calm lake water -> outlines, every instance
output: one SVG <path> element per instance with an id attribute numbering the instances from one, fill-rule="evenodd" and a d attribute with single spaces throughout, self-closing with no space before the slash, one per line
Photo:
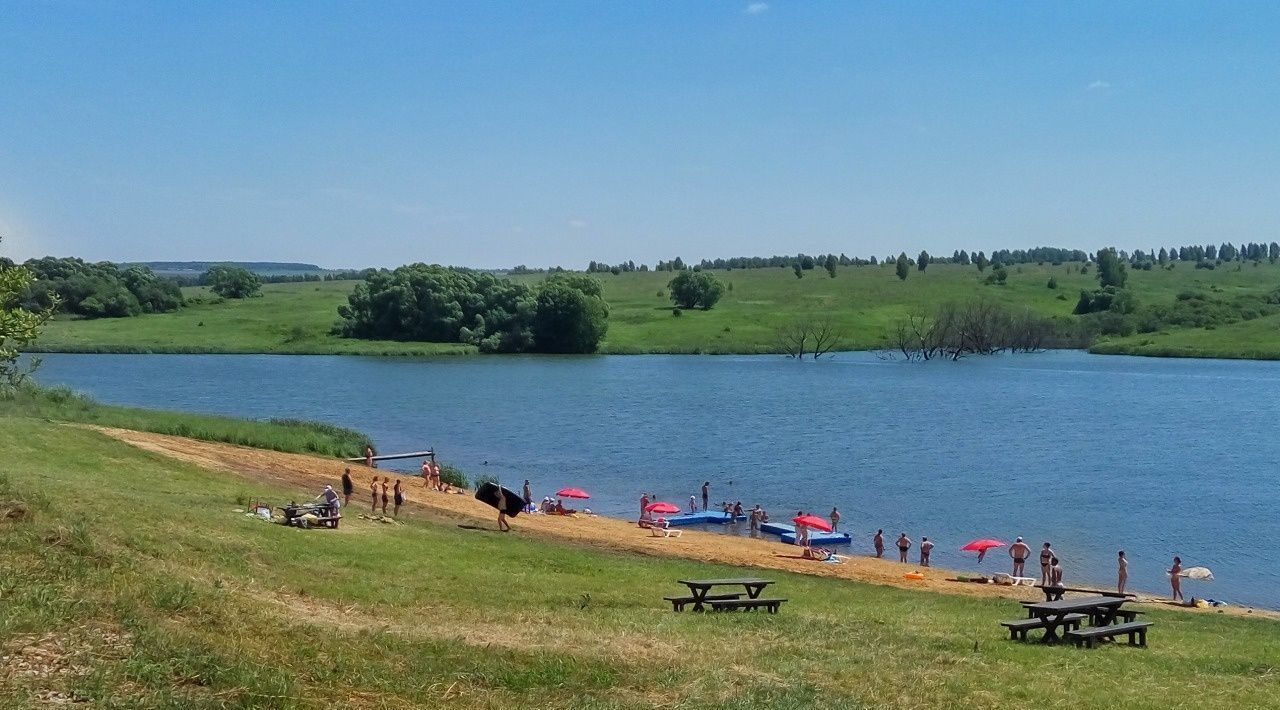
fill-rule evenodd
<path id="1" fill-rule="evenodd" d="M 382 453 L 436 447 L 442 459 L 473 474 L 492 473 L 514 488 L 530 477 L 537 497 L 571 484 L 594 494 L 588 505 L 600 514 L 635 515 L 641 491 L 684 506 L 705 479 L 712 481 L 712 499 L 761 503 L 777 518 L 839 506 L 858 553 L 868 550 L 874 529 L 934 539 L 936 565 L 1007 572 L 1007 555 L 999 549 L 980 566 L 957 548 L 974 537 L 1023 535 L 1034 548 L 1049 540 L 1064 561 L 1067 583 L 1114 585 L 1115 553 L 1124 548 L 1130 558 L 1131 587 L 1167 592 L 1166 570 L 1175 553 L 1188 565 L 1212 567 L 1218 581 L 1185 583 L 1191 594 L 1251 605 L 1279 607 L 1275 553 L 1280 456 L 1280 362 L 1147 359 L 1054 352 L 919 364 L 885 362 L 868 353 L 841 354 L 828 361 L 799 363 L 774 356 L 465 357 L 429 360 L 318 356 L 48 355 L 39 380 L 67 384 L 108 402 L 255 417 L 309 418 L 357 428 L 372 435 Z"/>

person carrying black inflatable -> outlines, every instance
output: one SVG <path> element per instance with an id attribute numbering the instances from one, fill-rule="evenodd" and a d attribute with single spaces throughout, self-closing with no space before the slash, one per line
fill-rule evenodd
<path id="1" fill-rule="evenodd" d="M 507 532 L 511 529 L 507 521 L 507 512 L 506 514 L 507 503 L 506 496 L 503 488 L 498 485 L 497 492 L 498 524 L 500 531 Z"/>

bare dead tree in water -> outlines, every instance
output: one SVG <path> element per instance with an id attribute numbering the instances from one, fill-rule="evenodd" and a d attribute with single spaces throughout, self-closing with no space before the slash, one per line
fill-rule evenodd
<path id="1" fill-rule="evenodd" d="M 1035 352 L 1043 349 L 1046 342 L 1055 338 L 1058 328 L 1052 320 L 1037 315 L 1027 309 L 1017 313 L 1005 305 L 986 298 L 978 298 L 962 303 L 949 302 L 941 304 L 931 312 L 921 310 L 910 313 L 896 323 L 889 341 L 892 347 L 887 356 L 893 358 L 898 352 L 907 360 L 928 360 L 939 357 L 955 360 L 970 354 L 987 355 L 1007 350 L 1015 352 Z"/>
<path id="2" fill-rule="evenodd" d="M 808 352 L 815 360 L 839 348 L 843 341 L 842 331 L 828 315 L 820 317 L 805 317 L 782 326 L 776 331 L 775 338 L 778 350 L 790 357 L 802 360 Z"/>
<path id="3" fill-rule="evenodd" d="M 808 328 L 812 345 L 812 355 L 815 360 L 839 347 L 842 340 L 842 335 L 835 323 L 828 315 L 808 321 Z"/>
<path id="4" fill-rule="evenodd" d="M 792 322 L 778 328 L 775 334 L 775 340 L 779 351 L 791 358 L 803 359 L 809 338 L 808 331 L 801 322 Z"/>

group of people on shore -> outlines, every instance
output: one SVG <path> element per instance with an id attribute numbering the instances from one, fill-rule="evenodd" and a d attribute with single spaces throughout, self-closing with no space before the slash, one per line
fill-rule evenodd
<path id="1" fill-rule="evenodd" d="M 391 477 L 374 475 L 370 478 L 369 487 L 371 502 L 371 513 L 388 514 L 388 504 L 393 505 L 391 516 L 396 518 L 407 499 L 405 493 L 406 485 L 398 475 L 393 482 Z M 318 498 L 323 498 L 331 509 L 331 515 L 337 515 L 341 507 L 350 507 L 351 498 L 355 492 L 355 481 L 351 468 L 347 467 L 341 477 L 342 496 L 340 501 L 330 485 Z M 432 460 L 423 460 L 421 471 L 424 487 L 433 490 L 446 493 L 452 492 L 450 484 L 442 479 L 440 465 Z M 372 448 L 367 447 L 365 458 L 367 468 L 377 469 Z"/>

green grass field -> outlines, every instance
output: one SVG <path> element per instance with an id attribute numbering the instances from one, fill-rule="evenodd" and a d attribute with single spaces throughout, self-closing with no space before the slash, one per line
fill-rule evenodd
<path id="1" fill-rule="evenodd" d="M 1147 650 L 1118 645 L 1088 651 L 1010 642 L 997 620 L 1021 616 L 1014 602 L 934 594 L 774 572 L 777 590 L 792 600 L 780 614 L 674 614 L 663 600 L 679 577 L 751 574 L 749 570 L 671 559 L 606 553 L 524 536 L 479 530 L 421 515 L 398 527 L 351 519 L 338 531 L 302 531 L 257 521 L 232 511 L 251 496 L 281 501 L 309 496 L 312 491 L 279 490 L 144 452 L 93 432 L 27 418 L 0 418 L 0 456 L 10 463 L 0 481 L 0 540 L 7 556 L 0 586 L 1 706 L 32 707 L 43 701 L 81 700 L 106 708 L 689 708 L 719 710 L 834 708 L 1181 707 L 1260 707 L 1274 705 L 1280 641 L 1275 622 L 1152 609 L 1155 624 Z"/>
<path id="2" fill-rule="evenodd" d="M 776 328 L 807 315 L 830 316 L 842 327 L 848 349 L 880 348 L 895 321 L 910 310 L 983 294 L 1011 304 L 1026 305 L 1046 315 L 1069 316 L 1081 289 L 1096 288 L 1095 274 L 1081 275 L 1077 264 L 1010 266 L 1007 285 L 985 286 L 976 268 L 935 264 L 923 273 L 914 270 L 905 282 L 897 280 L 892 267 L 844 267 L 834 279 L 817 269 L 797 280 L 790 269 L 740 270 L 716 273 L 733 288 L 713 310 L 673 313 L 665 288 L 672 274 L 654 272 L 599 276 L 612 311 L 602 353 L 751 353 L 776 351 Z M 354 282 L 267 285 L 262 298 L 192 306 L 175 313 L 116 320 L 79 321 L 59 319 L 49 326 L 39 346 L 42 350 L 92 352 L 225 352 L 383 354 L 438 354 L 474 352 L 461 345 L 347 340 L 328 334 Z M 1099 344 L 1098 351 L 1248 357 L 1280 357 L 1280 322 L 1272 318 L 1211 330 L 1154 333 Z M 1131 271 L 1130 285 L 1141 303 L 1168 303 L 1182 290 L 1214 291 L 1221 295 L 1268 292 L 1280 285 L 1280 265 L 1250 263 L 1208 271 L 1180 264 L 1174 270 Z M 1045 287 L 1051 275 L 1059 282 L 1056 290 Z M 524 282 L 536 282 L 540 276 L 519 276 Z"/>

